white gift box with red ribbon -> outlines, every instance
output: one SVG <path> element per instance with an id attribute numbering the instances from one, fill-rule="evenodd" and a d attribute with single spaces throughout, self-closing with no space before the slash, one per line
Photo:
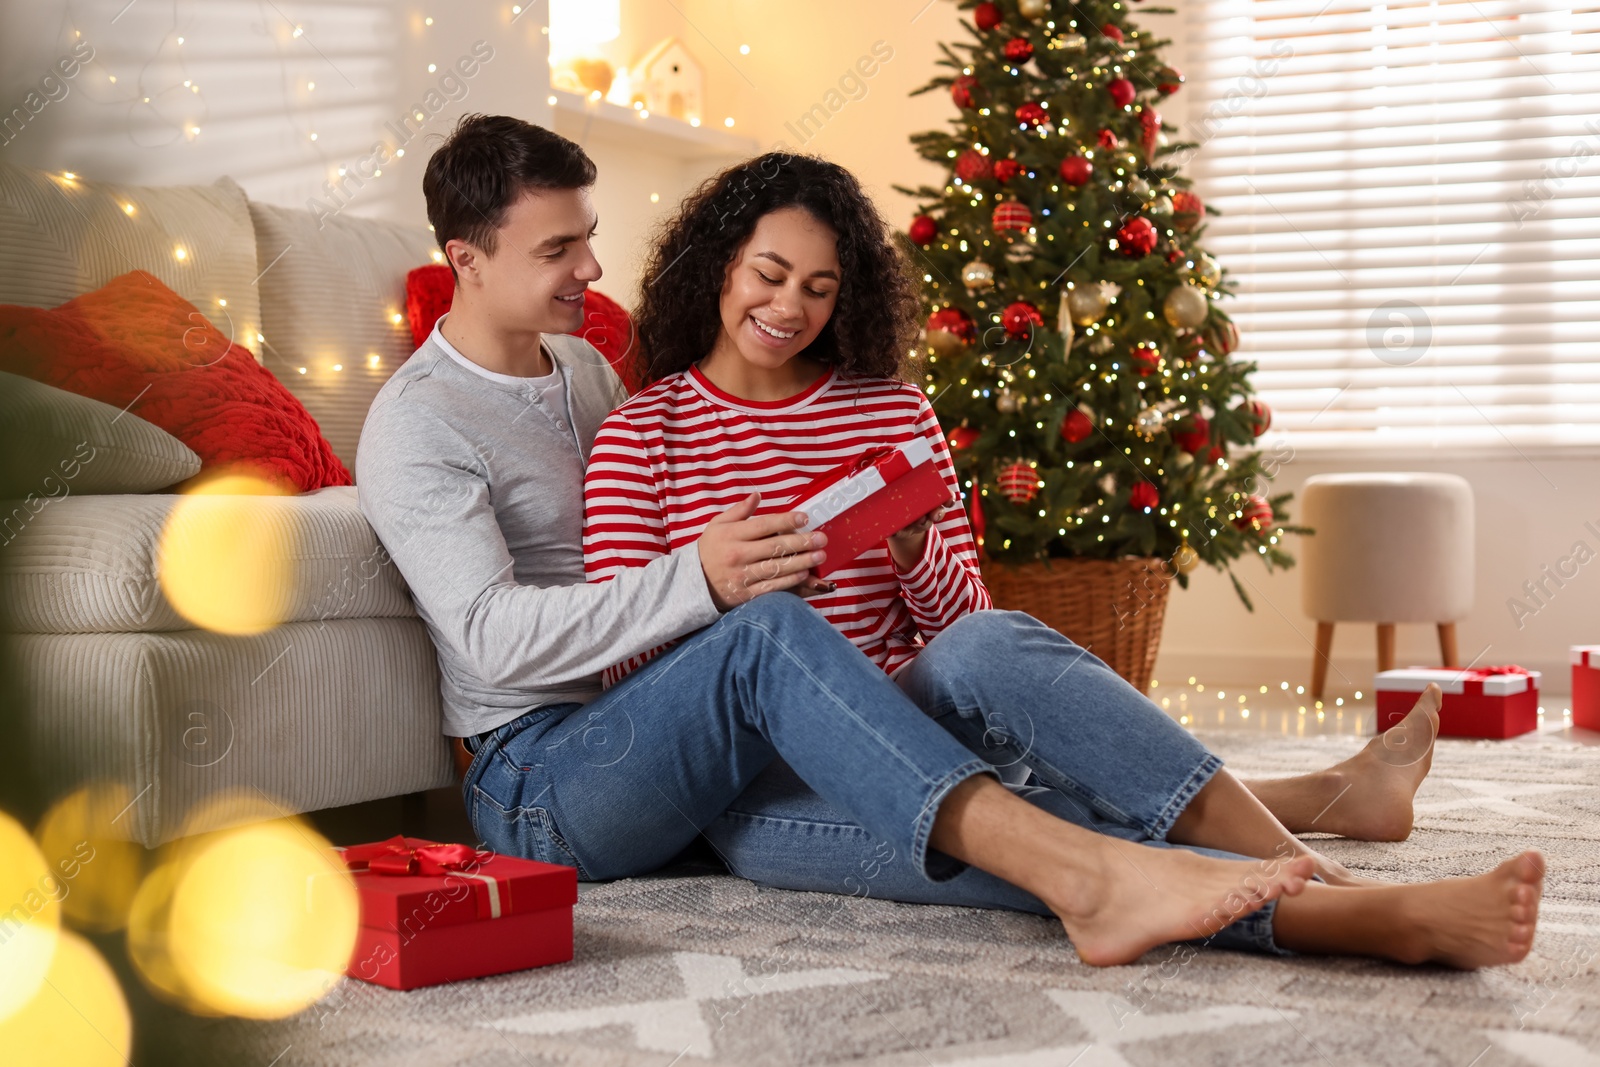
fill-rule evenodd
<path id="1" fill-rule="evenodd" d="M 1443 694 L 1439 735 L 1480 738 L 1508 738 L 1537 729 L 1540 673 L 1513 666 L 1464 669 L 1410 668 L 1379 672 L 1375 678 L 1379 733 L 1398 723 L 1412 708 L 1421 692 L 1431 683 L 1439 684 Z"/>
<path id="2" fill-rule="evenodd" d="M 1571 645 L 1572 705 L 1573 726 L 1600 731 L 1600 645 Z"/>

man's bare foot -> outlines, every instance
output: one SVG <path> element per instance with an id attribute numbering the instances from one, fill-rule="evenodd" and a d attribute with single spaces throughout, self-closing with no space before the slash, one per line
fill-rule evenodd
<path id="1" fill-rule="evenodd" d="M 1158 848 L 1107 837 L 1099 874 L 1091 888 L 1062 893 L 1058 899 L 1042 898 L 1063 923 L 1079 957 L 1088 965 L 1105 966 L 1132 962 L 1158 945 L 1209 936 L 1233 921 L 1260 909 L 1269 901 L 1301 892 L 1314 869 L 1310 856 L 1287 860 L 1225 861 L 1177 848 Z"/>
<path id="2" fill-rule="evenodd" d="M 1533 944 L 1545 869 L 1542 854 L 1529 849 L 1480 876 L 1398 887 L 1404 892 L 1398 916 L 1412 934 L 1399 936 L 1394 959 L 1409 963 L 1434 962 L 1464 969 L 1518 962 L 1526 957 Z"/>
<path id="3" fill-rule="evenodd" d="M 1413 824 L 1413 797 L 1429 772 L 1438 730 L 1442 695 L 1438 686 L 1430 683 L 1409 713 L 1399 723 L 1370 741 L 1361 753 L 1325 771 L 1336 787 L 1334 797 L 1302 832 L 1323 832 L 1366 841 L 1400 841 L 1409 837 Z"/>

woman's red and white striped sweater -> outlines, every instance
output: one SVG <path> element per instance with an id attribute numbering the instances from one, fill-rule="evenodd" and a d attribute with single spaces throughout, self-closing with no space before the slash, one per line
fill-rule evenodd
<path id="1" fill-rule="evenodd" d="M 874 448 L 924 437 L 930 442 L 953 501 L 962 497 L 947 447 L 930 404 L 914 385 L 883 378 L 851 379 L 832 371 L 797 396 L 774 402 L 748 401 L 722 392 L 695 367 L 646 388 L 606 418 L 594 440 L 585 479 L 584 570 L 589 581 L 598 582 L 693 543 L 711 520 L 756 490 L 762 494 L 762 513 L 784 510 L 812 480 Z M 922 644 L 965 613 L 990 607 L 990 597 L 980 578 L 975 544 L 963 509 L 957 505 L 929 530 L 924 555 L 909 572 L 900 573 L 883 543 L 828 576 L 838 588 L 808 601 L 881 668 L 892 673 L 915 658 Z M 613 684 L 669 645 L 607 670 L 605 684 Z"/>

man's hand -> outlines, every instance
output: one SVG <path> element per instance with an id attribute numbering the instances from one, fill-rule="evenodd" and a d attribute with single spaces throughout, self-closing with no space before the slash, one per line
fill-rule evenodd
<path id="1" fill-rule="evenodd" d="M 826 544 L 826 536 L 820 533 L 797 533 L 803 516 L 794 511 L 752 518 L 761 497 L 756 492 L 710 521 L 698 540 L 697 547 L 713 602 L 723 612 L 767 592 L 792 588 L 805 595 L 827 590 L 811 576 L 810 569 L 825 558 L 825 553 L 816 550 Z"/>
<path id="2" fill-rule="evenodd" d="M 927 514 L 886 539 L 891 557 L 897 569 L 902 572 L 910 571 L 921 558 L 926 548 L 926 537 L 928 529 L 943 518 L 954 502 L 947 499 Z"/>

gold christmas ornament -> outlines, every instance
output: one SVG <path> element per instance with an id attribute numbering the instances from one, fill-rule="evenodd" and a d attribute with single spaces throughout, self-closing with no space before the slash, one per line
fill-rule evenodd
<path id="1" fill-rule="evenodd" d="M 1204 322 L 1208 314 L 1209 306 L 1205 294 L 1196 287 L 1181 283 L 1169 292 L 1163 302 L 1163 313 L 1166 320 L 1173 327 L 1179 329 L 1192 329 Z"/>
<path id="2" fill-rule="evenodd" d="M 925 332 L 925 343 L 937 356 L 944 357 L 952 356 L 963 347 L 963 341 L 958 335 L 948 330 L 937 329 Z"/>
<path id="3" fill-rule="evenodd" d="M 1195 260 L 1196 265 L 1193 271 L 1194 276 L 1204 287 L 1213 288 L 1220 282 L 1221 267 L 1214 258 L 1208 254 L 1203 253 Z"/>
<path id="4" fill-rule="evenodd" d="M 1002 388 L 996 396 L 996 407 L 1001 413 L 1012 414 L 1017 412 L 1019 407 L 1018 396 L 1008 388 Z"/>
<path id="5" fill-rule="evenodd" d="M 1050 8 L 1050 0 L 1018 0 L 1018 8 L 1020 15 L 1032 21 L 1039 21 L 1049 14 Z"/>
<path id="6" fill-rule="evenodd" d="M 1067 300 L 1071 321 L 1081 326 L 1087 326 L 1097 321 L 1104 313 L 1108 302 L 1100 288 L 1092 285 L 1075 287 L 1067 292 Z"/>
<path id="7" fill-rule="evenodd" d="M 1158 216 L 1169 216 L 1173 214 L 1174 208 L 1172 200 L 1167 195 L 1162 195 L 1155 198 L 1151 203 L 1148 210 L 1150 214 Z"/>
<path id="8" fill-rule="evenodd" d="M 1081 52 L 1086 51 L 1088 42 L 1084 36 L 1073 33 L 1057 36 L 1052 42 L 1051 47 L 1056 49 L 1074 52 Z"/>
<path id="9" fill-rule="evenodd" d="M 961 277 L 963 284 L 971 294 L 989 290 L 995 285 L 995 276 L 993 266 L 976 259 L 963 266 L 961 273 Z"/>
<path id="10" fill-rule="evenodd" d="M 1198 565 L 1201 560 L 1196 550 L 1185 542 L 1175 551 L 1172 560 L 1173 565 L 1179 574 L 1189 575 Z"/>
<path id="11" fill-rule="evenodd" d="M 1172 458 L 1170 462 L 1179 469 L 1186 469 L 1194 463 L 1194 459 L 1192 455 L 1185 451 L 1179 450 Z"/>
<path id="12" fill-rule="evenodd" d="M 1146 439 L 1152 439 L 1164 428 L 1166 420 L 1165 412 L 1153 407 L 1146 407 L 1139 411 L 1135 417 L 1134 422 L 1135 429 Z"/>
<path id="13" fill-rule="evenodd" d="M 1141 198 L 1149 198 L 1151 191 L 1150 185 L 1143 178 L 1135 176 L 1128 183 L 1128 189 L 1130 193 Z"/>
<path id="14" fill-rule="evenodd" d="M 1070 352 L 1075 336 L 1075 330 L 1070 306 L 1069 291 L 1064 289 L 1060 293 L 1057 318 L 1057 328 L 1064 340 L 1063 351 L 1064 357 L 1070 357 Z"/>

